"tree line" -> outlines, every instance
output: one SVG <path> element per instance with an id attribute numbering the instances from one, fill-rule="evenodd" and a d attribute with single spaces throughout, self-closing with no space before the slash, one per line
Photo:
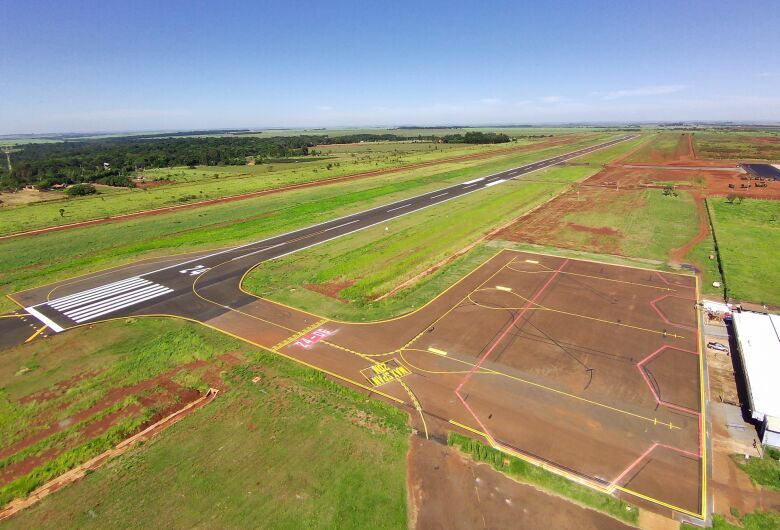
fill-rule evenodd
<path id="1" fill-rule="evenodd" d="M 11 154 L 12 168 L 10 173 L 6 164 L 0 165 L 0 189 L 14 189 L 29 185 L 47 188 L 58 184 L 99 183 L 117 186 L 132 186 L 131 176 L 137 171 L 145 169 L 184 166 L 207 166 L 244 165 L 251 158 L 257 163 L 276 159 L 311 156 L 310 149 L 316 145 L 384 141 L 400 141 L 412 139 L 471 144 L 509 142 L 509 137 L 504 134 L 469 132 L 464 135 L 451 135 L 442 137 L 418 135 L 412 138 L 391 134 L 358 134 L 334 137 L 323 135 L 305 135 L 286 137 L 161 137 L 151 138 L 140 136 L 23 145 L 15 148 Z"/>

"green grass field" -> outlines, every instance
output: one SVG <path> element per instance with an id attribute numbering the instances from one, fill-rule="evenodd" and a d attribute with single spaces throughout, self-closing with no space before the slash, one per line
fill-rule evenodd
<path id="1" fill-rule="evenodd" d="M 748 199 L 741 202 L 729 203 L 725 198 L 710 198 L 709 202 L 729 296 L 737 300 L 780 306 L 780 269 L 777 265 L 777 257 L 780 246 L 780 201 Z"/>
<path id="2" fill-rule="evenodd" d="M 724 131 L 709 131 L 705 132 L 695 132 L 694 137 L 694 144 L 698 158 L 723 159 L 747 159 L 773 161 L 780 161 L 780 132 L 774 131 L 752 131 L 746 132 Z"/>
<path id="3" fill-rule="evenodd" d="M 679 155 L 688 153 L 688 143 L 687 136 L 678 132 L 660 132 L 652 137 L 652 139 L 640 149 L 623 161 L 628 164 L 642 164 L 663 163 L 672 159 Z"/>
<path id="4" fill-rule="evenodd" d="M 261 352 L 196 324 L 169 320 L 138 319 L 129 324 L 124 321 L 100 324 L 101 333 L 84 329 L 21 347 L 2 358 L 8 369 L 37 357 L 40 366 L 25 375 L 24 389 L 5 368 L 1 373 L 15 385 L 4 398 L 3 420 L 6 429 L 13 429 L 7 404 L 36 389 L 45 388 L 84 369 L 97 367 L 113 375 L 83 384 L 108 390 L 197 358 L 212 360 L 221 353 L 241 351 L 245 362 L 223 369 L 223 390 L 213 402 L 152 439 L 4 523 L 3 528 L 62 527 L 126 528 L 129 520 L 138 526 L 171 527 L 226 527 L 323 528 L 406 528 L 406 489 L 407 415 L 402 411 L 331 382 L 319 373 L 269 353 Z"/>
<path id="5" fill-rule="evenodd" d="M 763 458 L 755 458 L 745 459 L 743 455 L 732 455 L 732 458 L 741 469 L 748 474 L 755 483 L 775 490 L 780 491 L 780 450 L 765 446 Z"/>
<path id="6" fill-rule="evenodd" d="M 772 511 L 758 511 L 751 513 L 742 515 L 738 513 L 739 525 L 731 524 L 724 516 L 717 514 L 713 514 L 711 528 L 714 530 L 774 530 L 780 527 L 780 514 Z M 684 522 L 680 527 L 681 530 L 695 530 L 701 527 L 692 525 Z"/>
<path id="7" fill-rule="evenodd" d="M 453 271 L 461 274 L 491 254 L 480 250 L 452 265 L 452 271 L 447 267 L 393 296 L 380 301 L 375 300 L 402 283 L 445 259 L 502 224 L 510 221 L 529 209 L 555 196 L 573 182 L 587 177 L 597 169 L 587 166 L 567 166 L 548 170 L 533 175 L 534 182 L 513 181 L 451 201 L 327 243 L 300 253 L 264 263 L 247 276 L 245 286 L 249 291 L 280 302 L 334 318 L 363 321 L 389 317 L 420 306 L 453 279 Z M 336 285 L 344 286 L 335 297 L 319 293 Z"/>
<path id="8" fill-rule="evenodd" d="M 257 165 L 154 169 L 143 173 L 149 182 L 157 179 L 170 180 L 175 183 L 151 188 L 115 188 L 101 187 L 98 194 L 84 197 L 70 198 L 63 196 L 62 200 L 0 208 L 0 235 L 21 231 L 76 222 L 89 219 L 104 218 L 126 213 L 175 205 L 344 176 L 369 171 L 394 168 L 399 166 L 423 162 L 438 162 L 446 158 L 483 153 L 514 146 L 521 147 L 525 142 L 480 146 L 482 145 L 461 145 L 445 148 L 435 144 L 433 149 L 420 150 L 414 143 L 395 143 L 391 151 L 364 152 L 364 143 L 356 146 L 357 152 L 341 152 L 332 157 L 316 158 L 309 162 L 266 163 Z M 484 160 L 460 160 L 431 167 L 408 170 L 409 174 L 420 175 L 479 165 Z M 577 137 L 578 141 L 555 153 L 574 149 L 578 146 L 598 142 L 605 135 L 591 134 Z M 539 151 L 545 153 L 552 150 L 540 147 Z"/>
<path id="9" fill-rule="evenodd" d="M 157 410 L 153 403 L 170 401 L 171 397 L 155 396 L 155 388 L 131 390 L 121 396 L 111 397 L 111 389 L 126 388 L 156 377 L 164 372 L 197 360 L 214 361 L 216 356 L 227 351 L 246 352 L 251 349 L 234 339 L 205 328 L 177 320 L 130 319 L 97 325 L 95 329 L 85 328 L 4 350 L 0 361 L 0 447 L 6 450 L 20 443 L 17 449 L 0 459 L 0 470 L 8 470 L 21 465 L 28 470 L 10 482 L 3 480 L 0 489 L 0 505 L 17 496 L 22 496 L 54 477 L 112 447 L 152 417 Z M 186 376 L 187 386 L 203 392 L 209 387 L 196 371 Z M 60 430 L 39 437 L 54 425 L 62 426 Z M 97 430 L 104 421 L 109 421 L 106 431 Z"/>
<path id="10" fill-rule="evenodd" d="M 0 280 L 0 295 L 6 294 L 139 259 L 196 250 L 217 248 L 259 239 L 398 200 L 483 175 L 489 174 L 569 150 L 572 146 L 563 146 L 538 152 L 507 156 L 464 167 L 458 164 L 421 168 L 408 173 L 385 175 L 325 186 L 292 191 L 276 195 L 182 211 L 153 217 L 81 228 L 75 232 L 56 232 L 29 238 L 14 239 L 0 242 L 0 270 L 5 271 Z M 0 301 L 0 311 L 6 311 L 14 307 L 11 301 L 3 297 Z"/>

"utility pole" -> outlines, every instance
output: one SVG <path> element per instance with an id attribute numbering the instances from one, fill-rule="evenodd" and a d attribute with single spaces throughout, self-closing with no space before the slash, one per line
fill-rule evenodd
<path id="1" fill-rule="evenodd" d="M 10 154 L 11 154 L 11 148 L 6 146 L 3 150 L 6 156 L 7 162 L 7 164 L 9 175 L 12 171 L 12 166 Z"/>

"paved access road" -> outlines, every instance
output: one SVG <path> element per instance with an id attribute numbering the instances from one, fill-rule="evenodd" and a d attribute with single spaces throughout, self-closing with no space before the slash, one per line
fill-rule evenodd
<path id="1" fill-rule="evenodd" d="M 47 326 L 47 333 L 60 332 L 72 327 L 106 319 L 136 315 L 168 315 L 185 317 L 203 322 L 253 302 L 256 298 L 241 291 L 240 282 L 244 274 L 261 262 L 281 257 L 331 240 L 459 197 L 495 186 L 529 173 L 632 139 L 635 135 L 627 135 L 602 143 L 484 177 L 474 179 L 455 185 L 263 240 L 191 258 L 182 258 L 157 268 L 142 268 L 140 273 L 131 273 L 133 266 L 121 267 L 108 273 L 98 273 L 60 284 L 15 294 L 12 298 L 23 306 L 28 318 L 0 318 L 0 348 L 16 344 L 29 337 L 30 316 Z"/>

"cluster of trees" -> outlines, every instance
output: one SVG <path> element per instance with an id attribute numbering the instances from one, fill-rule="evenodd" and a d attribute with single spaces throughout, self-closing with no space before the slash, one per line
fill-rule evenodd
<path id="1" fill-rule="evenodd" d="M 457 134 L 453 135 L 449 135 L 442 137 L 442 141 L 446 143 L 484 144 L 490 144 L 505 143 L 510 141 L 510 137 L 506 134 L 500 133 L 468 132 L 463 135 Z"/>
<path id="2" fill-rule="evenodd" d="M 309 156 L 311 147 L 320 144 L 335 144 L 380 141 L 402 141 L 410 138 L 392 134 L 355 134 L 346 136 L 306 135 L 287 137 L 243 137 L 239 136 L 198 138 L 192 137 L 161 137 L 151 138 L 144 136 L 121 137 L 96 140 L 71 140 L 58 143 L 27 144 L 13 150 L 11 172 L 5 164 L 0 165 L 0 189 L 15 189 L 29 184 L 45 188 L 58 184 L 99 183 L 117 186 L 132 186 L 131 175 L 140 169 L 182 166 L 244 165 L 250 157 L 257 163 L 291 157 Z M 469 132 L 464 135 L 453 135 L 442 138 L 442 141 L 456 143 L 497 143 L 509 141 L 509 137 L 503 134 Z M 415 139 L 436 141 L 437 137 L 420 135 Z"/>

